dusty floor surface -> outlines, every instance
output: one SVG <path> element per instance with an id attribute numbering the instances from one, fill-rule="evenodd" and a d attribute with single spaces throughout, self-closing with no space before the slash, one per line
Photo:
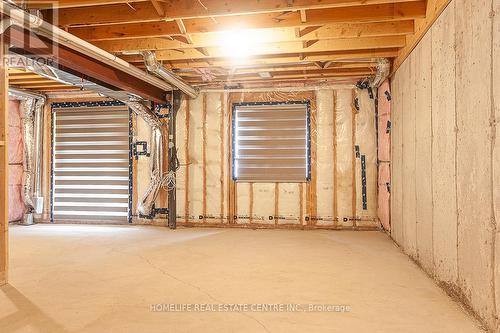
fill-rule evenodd
<path id="1" fill-rule="evenodd" d="M 376 232 L 259 230 L 223 229 L 180 229 L 173 231 L 159 227 L 44 225 L 25 227 L 17 226 L 10 228 L 10 244 L 11 264 L 10 285 L 0 288 L 0 332 L 294 332 L 482 332 L 474 321 L 392 243 L 386 235 Z M 158 304 L 166 310 L 166 304 L 195 304 L 246 304 L 256 310 L 259 304 L 299 304 L 307 308 L 308 304 L 334 304 L 350 306 L 350 312 L 176 312 L 153 311 L 152 306 Z"/>

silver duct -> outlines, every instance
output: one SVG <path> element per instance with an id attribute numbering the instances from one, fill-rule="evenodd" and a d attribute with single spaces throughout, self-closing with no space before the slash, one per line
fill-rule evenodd
<path id="1" fill-rule="evenodd" d="M 41 195 L 41 178 L 42 142 L 42 133 L 43 111 L 45 99 L 30 97 L 21 99 L 21 107 L 24 115 L 23 122 L 24 156 L 25 154 L 24 165 L 24 188 L 23 197 L 25 205 L 24 224 L 33 224 L 33 213 L 42 213 L 43 207 L 43 198 Z"/>
<path id="2" fill-rule="evenodd" d="M 195 88 L 188 84 L 178 76 L 172 72 L 168 70 L 159 63 L 154 52 L 150 51 L 144 51 L 142 52 L 144 59 L 145 65 L 148 71 L 153 74 L 176 87 L 183 92 L 192 98 L 196 98 L 200 92 Z"/>
<path id="3" fill-rule="evenodd" d="M 19 68 L 26 69 L 39 75 L 64 84 L 80 87 L 81 89 L 90 90 L 105 96 L 125 102 L 132 98 L 138 98 L 136 95 L 122 91 L 116 91 L 102 86 L 95 83 L 72 74 L 61 70 L 56 67 L 41 64 L 27 57 L 20 55 L 14 55 L 12 63 L 14 68 Z"/>
<path id="4" fill-rule="evenodd" d="M 150 183 L 141 200 L 138 205 L 138 213 L 145 216 L 151 215 L 153 211 L 153 207 L 159 192 L 163 178 L 163 164 L 162 160 L 163 146 L 161 128 L 162 124 L 158 117 L 147 107 L 143 104 L 137 101 L 129 101 L 127 103 L 130 109 L 137 115 L 143 118 L 147 124 L 151 127 L 150 154 L 150 166 L 151 178 Z"/>
<path id="5" fill-rule="evenodd" d="M 390 71 L 390 62 L 385 58 L 379 58 L 381 59 L 377 59 L 377 72 L 374 77 L 371 81 L 370 86 L 374 88 L 378 88 L 385 80 L 389 75 Z"/>
<path id="6" fill-rule="evenodd" d="M 21 68 L 26 68 L 40 75 L 65 84 L 76 86 L 96 92 L 100 94 L 126 103 L 135 114 L 143 118 L 147 124 L 151 127 L 151 153 L 150 158 L 151 182 L 142 199 L 138 206 L 138 210 L 141 215 L 151 215 L 154 203 L 158 195 L 161 186 L 163 174 L 162 157 L 162 136 L 161 129 L 162 123 L 152 111 L 138 100 L 139 97 L 124 91 L 115 91 L 76 76 L 53 67 L 39 64 L 19 55 L 20 60 L 13 63 L 22 64 Z M 31 209 L 33 208 L 33 201 L 29 201 Z M 30 131 L 33 132 L 33 124 Z M 28 157 L 32 160 L 32 154 Z"/>

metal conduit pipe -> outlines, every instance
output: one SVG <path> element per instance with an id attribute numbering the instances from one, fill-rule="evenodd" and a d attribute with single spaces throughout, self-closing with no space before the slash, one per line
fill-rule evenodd
<path id="1" fill-rule="evenodd" d="M 22 89 L 13 88 L 9 88 L 9 96 L 21 100 L 21 105 L 25 116 L 23 120 L 23 134 L 25 155 L 24 176 L 24 200 L 26 207 L 26 212 L 24 218 L 24 223 L 29 224 L 33 223 L 32 212 L 39 214 L 43 212 L 43 197 L 41 191 L 42 170 L 43 130 L 43 110 L 46 100 L 46 96 L 42 94 Z"/>
<path id="2" fill-rule="evenodd" d="M 115 68 L 131 75 L 139 79 L 166 91 L 172 90 L 172 86 L 164 81 L 154 76 L 146 74 L 145 72 L 112 54 L 105 51 L 55 26 L 45 21 L 41 18 L 16 7 L 4 1 L 0 1 L 0 13 L 9 16 L 11 20 L 4 23 L 5 28 L 13 24 L 41 35 L 81 53 L 103 62 Z"/>
<path id="3" fill-rule="evenodd" d="M 154 52 L 150 51 L 143 51 L 142 54 L 144 58 L 145 66 L 149 72 L 168 82 L 192 98 L 196 98 L 199 93 L 198 89 L 193 87 L 188 84 L 178 76 L 163 66 L 159 63 Z"/>
<path id="4" fill-rule="evenodd" d="M 163 151 L 163 136 L 161 130 L 162 123 L 151 111 L 148 107 L 138 101 L 128 101 L 127 104 L 132 111 L 137 115 L 143 118 L 146 123 L 151 127 L 150 154 L 149 160 L 150 166 L 150 183 L 138 205 L 138 211 L 140 215 L 149 216 L 152 214 L 155 202 L 159 192 L 163 179 L 163 161 L 162 157 Z"/>
<path id="5" fill-rule="evenodd" d="M 15 98 L 20 100 L 28 98 L 42 99 L 46 100 L 46 96 L 43 94 L 32 91 L 17 88 L 9 87 L 9 96 L 11 96 Z"/>
<path id="6" fill-rule="evenodd" d="M 377 72 L 374 77 L 371 81 L 370 86 L 374 88 L 378 88 L 385 80 L 389 75 L 390 71 L 390 62 L 385 58 L 379 58 L 381 59 L 377 59 Z"/>
<path id="7" fill-rule="evenodd" d="M 33 213 L 42 213 L 43 207 L 43 198 L 41 195 L 41 173 L 43 118 L 43 111 L 45 103 L 45 98 L 40 98 L 37 96 L 29 96 L 24 92 L 19 96 L 21 100 L 21 106 L 24 115 L 23 120 L 23 128 L 24 150 L 25 160 L 24 165 L 24 188 L 23 197 L 25 205 L 24 224 L 33 224 Z"/>

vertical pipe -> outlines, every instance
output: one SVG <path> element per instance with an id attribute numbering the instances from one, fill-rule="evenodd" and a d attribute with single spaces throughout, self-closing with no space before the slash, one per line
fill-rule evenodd
<path id="1" fill-rule="evenodd" d="M 176 89 L 173 93 L 172 111 L 170 115 L 169 130 L 169 136 L 168 153 L 169 159 L 168 168 L 168 172 L 173 172 L 174 178 L 177 167 L 172 159 L 176 156 L 176 119 L 177 113 L 180 108 L 182 97 L 182 92 Z M 168 224 L 169 228 L 176 229 L 176 219 L 177 215 L 176 210 L 176 186 L 174 186 L 169 189 L 168 196 Z"/>
<path id="2" fill-rule="evenodd" d="M 34 166 L 34 187 L 33 191 L 35 208 L 35 213 L 40 214 L 43 212 L 43 206 L 42 183 L 42 170 L 43 166 L 42 162 L 43 154 L 43 129 L 44 105 L 44 100 L 43 100 L 36 104 L 34 119 L 34 143 L 35 147 Z"/>

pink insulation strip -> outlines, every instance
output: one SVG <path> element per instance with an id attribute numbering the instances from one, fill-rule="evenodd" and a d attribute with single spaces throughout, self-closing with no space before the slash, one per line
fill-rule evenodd
<path id="1" fill-rule="evenodd" d="M 380 221 L 385 230 L 390 230 L 390 194 L 389 190 L 390 182 L 390 167 L 388 163 L 383 163 L 379 165 L 379 172 L 378 183 L 379 187 L 378 196 L 378 216 Z"/>
<path id="2" fill-rule="evenodd" d="M 378 123 L 379 131 L 378 142 L 379 160 L 384 161 L 390 161 L 390 133 L 387 129 L 388 125 L 388 121 L 390 121 L 391 105 L 388 99 L 387 95 L 391 96 L 390 95 L 390 89 L 389 84 L 387 79 L 378 89 L 378 113 L 379 119 Z"/>
<path id="3" fill-rule="evenodd" d="M 22 118 L 19 101 L 13 100 L 9 100 L 9 107 L 8 146 L 9 172 L 9 205 L 8 218 L 9 222 L 22 220 L 25 207 L 22 197 L 23 185 L 23 152 Z"/>
<path id="4" fill-rule="evenodd" d="M 9 209 L 8 216 L 9 222 L 21 220 L 23 218 L 24 208 L 24 204 L 22 196 L 23 184 L 22 186 L 23 178 L 23 165 L 9 165 Z"/>
<path id="5" fill-rule="evenodd" d="M 385 80 L 378 89 L 378 127 L 379 131 L 378 136 L 378 153 L 379 165 L 378 188 L 378 216 L 382 225 L 386 230 L 390 230 L 390 180 L 390 162 L 391 158 L 390 151 L 390 119 L 391 112 L 390 89 L 389 80 Z"/>

